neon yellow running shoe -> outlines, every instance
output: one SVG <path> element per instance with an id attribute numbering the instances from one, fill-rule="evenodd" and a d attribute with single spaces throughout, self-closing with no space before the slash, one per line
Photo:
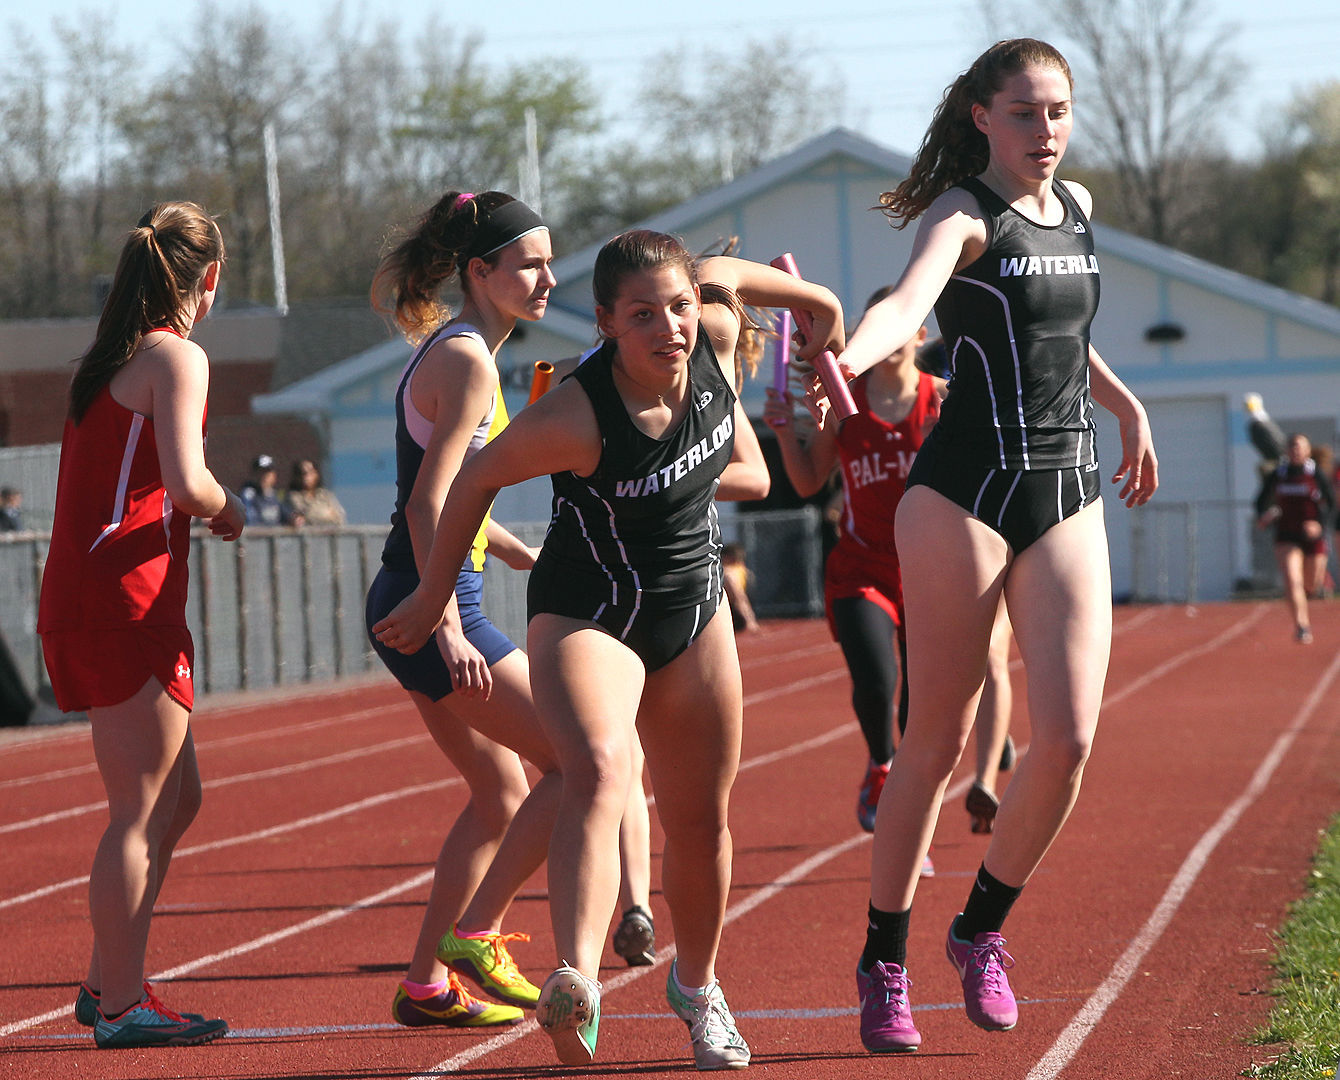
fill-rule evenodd
<path id="1" fill-rule="evenodd" d="M 417 1027 L 438 1025 L 452 1027 L 478 1027 L 518 1024 L 524 1017 L 522 1010 L 481 1000 L 468 993 L 454 971 L 449 971 L 445 988 L 441 992 L 426 998 L 416 998 L 409 993 L 403 982 L 398 985 L 392 1008 L 392 1015 L 396 1022 L 404 1026 Z"/>
<path id="2" fill-rule="evenodd" d="M 455 971 L 472 979 L 490 996 L 506 1004 L 534 1009 L 539 997 L 540 989 L 527 980 L 519 970 L 507 947 L 509 940 L 530 941 L 529 935 L 524 933 L 489 933 L 478 936 L 459 936 L 455 924 L 440 940 L 436 953 L 438 959 Z"/>

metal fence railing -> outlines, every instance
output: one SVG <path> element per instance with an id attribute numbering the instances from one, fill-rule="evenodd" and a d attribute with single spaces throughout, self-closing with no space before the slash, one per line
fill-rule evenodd
<path id="1" fill-rule="evenodd" d="M 201 529 L 192 534 L 187 618 L 196 646 L 196 688 L 199 695 L 324 681 L 376 671 L 380 666 L 365 638 L 364 597 L 379 564 L 386 526 L 347 526 L 298 529 L 251 527 L 237 543 L 222 543 Z M 733 532 L 745 544 L 754 578 L 751 592 L 756 611 L 763 616 L 812 616 L 822 611 L 821 561 L 817 513 L 808 509 L 735 515 Z M 36 628 L 38 597 L 49 532 L 0 534 L 0 636 L 7 645 L 26 694 L 49 700 L 49 685 Z M 525 642 L 527 576 L 490 559 L 485 568 L 485 609 L 496 625 L 520 644 Z M 534 523 L 510 526 L 526 543 L 541 543 L 546 525 Z"/>
<path id="2" fill-rule="evenodd" d="M 285 685 L 361 674 L 376 668 L 363 628 L 363 599 L 379 562 L 386 526 L 350 526 L 338 528 L 311 527 L 302 529 L 251 527 L 237 543 L 221 543 L 203 530 L 193 532 L 189 556 L 190 586 L 186 618 L 196 644 L 196 688 L 199 695 Z M 49 533 L 0 534 L 0 629 L 23 686 L 30 695 L 45 698 L 49 686 L 36 629 L 38 598 Z"/>
<path id="3" fill-rule="evenodd" d="M 1153 501 L 1129 514 L 1129 559 L 1131 599 L 1144 602 L 1175 602 L 1191 604 L 1213 600 L 1224 600 L 1243 592 L 1275 589 L 1278 580 L 1269 533 L 1256 529 L 1253 504 L 1245 500 L 1211 499 L 1183 502 Z"/>
<path id="4" fill-rule="evenodd" d="M 201 529 L 191 538 L 188 619 L 196 644 L 197 691 L 201 695 L 323 681 L 379 670 L 364 631 L 364 596 L 378 566 L 387 526 L 347 526 L 336 528 L 250 528 L 237 543 L 221 543 Z M 1275 588 L 1276 574 L 1268 535 L 1252 530 L 1253 510 L 1245 501 L 1209 500 L 1200 502 L 1151 504 L 1131 514 L 1129 539 L 1114 537 L 1114 568 L 1127 573 L 1131 598 L 1141 601 L 1190 603 L 1227 597 L 1242 587 Z M 808 506 L 798 510 L 735 513 L 728 523 L 728 538 L 744 545 L 752 605 L 761 617 L 816 617 L 823 613 L 822 548 L 819 512 Z M 41 577 L 49 533 L 0 534 L 0 635 L 27 695 L 42 697 L 48 683 L 35 626 Z M 527 576 L 490 559 L 485 567 L 485 609 L 496 625 L 520 644 L 525 642 Z M 527 543 L 539 544 L 547 526 L 535 523 L 510 526 Z"/>
<path id="5" fill-rule="evenodd" d="M 820 512 L 811 505 L 797 509 L 738 513 L 735 518 L 737 536 L 745 551 L 746 564 L 750 573 L 749 600 L 759 617 L 816 617 L 823 614 L 823 557 Z"/>

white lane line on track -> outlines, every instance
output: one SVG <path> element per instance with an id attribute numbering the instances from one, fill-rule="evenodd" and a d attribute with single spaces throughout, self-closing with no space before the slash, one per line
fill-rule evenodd
<path id="1" fill-rule="evenodd" d="M 1201 645 L 1193 647 L 1148 670 L 1143 677 L 1132 682 L 1118 691 L 1103 697 L 1102 708 L 1110 708 L 1147 687 L 1147 685 L 1192 659 L 1217 650 L 1234 638 L 1239 636 L 1255 625 L 1265 613 L 1266 607 L 1261 603 L 1248 615 L 1227 629 Z"/>
<path id="2" fill-rule="evenodd" d="M 433 870 L 428 870 L 389 888 L 346 906 L 329 910 L 304 921 L 227 949 L 185 963 L 149 976 L 150 981 L 168 981 L 210 965 L 226 961 L 308 931 L 317 929 L 347 916 L 384 902 L 432 880 Z M 66 1005 L 40 1015 L 0 1026 L 0 1038 L 16 1033 L 32 1026 L 70 1015 L 71 1005 Z"/>
<path id="3" fill-rule="evenodd" d="M 378 900 L 397 895 L 431 879 L 429 871 L 347 907 L 332 910 L 284 930 L 235 947 L 231 950 L 193 961 L 152 977 L 160 980 L 177 976 L 228 956 L 240 955 L 307 929 L 313 929 L 368 907 Z M 870 840 L 870 834 L 858 833 L 802 862 L 790 871 L 727 910 L 726 920 L 729 924 L 832 859 Z M 534 1021 L 528 1021 L 503 1034 L 473 1045 L 470 1049 L 416 1076 L 415 1080 L 455 1071 L 471 1062 L 538 1030 Z M 279 826 L 256 833 L 178 851 L 174 857 L 244 842 L 249 838 L 276 835 L 291 828 L 347 813 L 371 804 L 402 798 L 405 793 L 395 792 L 354 804 L 302 822 Z M 659 951 L 656 963 L 649 967 L 630 969 L 605 982 L 607 993 L 656 970 L 675 955 L 673 945 Z M 69 1005 L 0 1027 L 1 1038 L 68 1015 Z M 1138 682 L 1142 686 L 1206 649 L 1198 645 L 1147 674 Z M 20 897 L 0 902 L 0 908 L 87 881 L 86 876 Z M 851 731 L 851 722 L 792 748 L 791 754 L 802 752 L 817 742 Z M 838 669 L 828 673 L 798 681 L 788 689 L 797 690 L 842 676 L 846 669 Z M 966 778 L 946 790 L 945 802 L 957 799 L 968 787 L 970 780 Z M 789 688 L 778 688 L 751 696 L 747 703 L 777 696 Z M 767 756 L 774 760 L 790 755 L 784 751 Z M 741 764 L 741 770 L 753 767 L 754 758 Z"/>
<path id="4" fill-rule="evenodd" d="M 785 652 L 766 653 L 741 659 L 740 664 L 742 672 L 759 667 L 771 667 L 780 663 L 827 654 L 839 655 L 839 647 L 832 639 L 826 639 L 819 643 Z"/>
<path id="5" fill-rule="evenodd" d="M 312 730 L 329 730 L 333 725 L 384 716 L 397 707 L 393 704 L 381 707 L 362 709 L 347 713 L 337 713 L 315 720 L 268 728 L 260 731 L 211 739 L 201 737 L 201 726 L 207 728 L 213 715 L 206 713 L 191 724 L 198 753 L 275 738 L 287 738 Z M 0 780 L 0 790 L 7 788 L 66 779 L 79 775 L 91 774 L 97 771 L 96 763 L 91 761 L 85 764 L 28 776 Z M 73 734 L 70 738 L 91 741 L 90 730 L 86 725 L 80 732 Z"/>
<path id="6" fill-rule="evenodd" d="M 870 834 L 859 833 L 801 862 L 789 872 L 728 909 L 725 919 L 727 924 L 742 916 L 832 859 L 871 839 Z M 413 1076 L 410 1080 L 428 1080 L 457 1071 L 486 1056 L 540 1030 L 532 1019 L 459 1053 Z M 1184 663 L 1220 646 L 1248 629 L 1265 611 L 1261 605 L 1255 613 L 1203 645 L 1193 647 L 1149 671 L 1104 702 L 1107 705 L 1123 700 Z M 664 950 L 659 949 L 654 965 L 630 969 L 605 983 L 605 994 L 651 973 L 675 956 L 673 944 Z M 966 777 L 946 789 L 942 805 L 955 801 L 966 792 L 972 780 Z M 845 668 L 807 681 L 811 683 L 827 680 L 845 674 Z M 1019 748 L 1020 755 L 1028 750 L 1025 744 Z M 1030 1075 L 1029 1080 L 1041 1080 Z"/>
<path id="7" fill-rule="evenodd" d="M 385 793 L 320 814 L 254 832 L 204 844 L 181 848 L 174 852 L 174 859 L 272 837 L 287 832 L 324 823 L 337 817 L 463 782 L 458 776 L 444 780 Z M 256 940 L 264 945 L 306 929 L 313 929 L 337 918 L 362 910 L 380 900 L 411 888 L 432 878 L 430 871 L 347 907 L 333 910 L 290 929 Z M 822 743 L 849 733 L 854 725 L 849 722 L 804 742 L 742 763 L 740 771 L 757 766 L 753 762 L 766 763 L 807 751 Z M 0 909 L 39 899 L 65 889 L 87 884 L 87 874 L 17 896 L 0 900 Z M 70 1007 L 66 1006 L 49 1012 L 0 1026 L 0 1038 L 67 1015 Z M 151 977 L 155 979 L 167 979 L 197 969 L 201 964 L 249 951 L 261 945 L 249 941 L 233 950 L 198 960 Z M 791 686 L 790 690 L 797 690 L 829 680 L 830 675 L 799 680 Z M 770 691 L 757 696 L 761 699 L 778 695 Z M 607 986 L 623 985 L 617 976 Z"/>
<path id="8" fill-rule="evenodd" d="M 1266 789 L 1287 753 L 1340 672 L 1340 655 L 1336 655 L 1302 707 L 1262 760 L 1242 794 L 1227 807 L 1217 821 L 1202 836 L 1189 853 L 1150 916 L 1102 983 L 1058 1037 L 1053 1045 L 1027 1075 L 1026 1080 L 1054 1080 L 1073 1059 L 1109 1008 L 1118 998 L 1151 948 L 1157 943 L 1175 915 L 1218 845 Z"/>
<path id="9" fill-rule="evenodd" d="M 296 773 L 357 760 L 375 754 L 398 749 L 429 740 L 430 736 L 425 731 L 412 736 L 336 753 L 319 758 L 313 758 L 262 770 L 203 781 L 202 786 L 207 791 L 240 783 L 286 776 Z M 104 800 L 0 825 L 0 835 L 17 832 L 106 810 L 108 801 Z"/>
<path id="10" fill-rule="evenodd" d="M 1118 622 L 1114 619 L 1113 632 L 1114 636 L 1136 629 L 1153 620 L 1160 614 L 1166 611 L 1179 609 L 1165 606 L 1157 606 L 1148 608 L 1134 615 Z M 1186 612 L 1189 608 L 1183 607 L 1179 610 Z"/>
<path id="11" fill-rule="evenodd" d="M 359 1023 L 251 1028 L 230 1028 L 224 1039 L 255 1041 L 271 1039 L 308 1039 L 326 1036 L 380 1032 L 385 1033 L 404 1032 L 405 1028 L 397 1022 Z M 732 1010 L 732 1015 L 739 1019 L 815 1021 L 858 1017 L 859 1006 L 848 1006 L 783 1009 Z M 74 1031 L 27 1034 L 15 1040 L 88 1042 L 93 1040 L 92 1030 L 83 1029 Z M 668 1019 L 668 1013 L 609 1012 L 602 1009 L 601 1028 L 612 1022 L 631 1021 L 662 1021 Z M 933 1012 L 962 1010 L 961 998 L 946 1002 L 924 1003 L 911 1006 L 912 1012 Z M 1030 998 L 1019 1002 L 1020 1008 L 1063 1003 L 1067 998 Z"/>
<path id="12" fill-rule="evenodd" d="M 254 706 L 230 706 L 217 709 L 203 708 L 193 727 L 198 752 L 233 746 L 279 737 L 286 737 L 313 729 L 327 729 L 334 724 L 352 722 L 385 714 L 397 708 L 397 703 L 389 701 L 386 705 L 330 715 L 314 720 L 216 739 L 200 738 L 201 734 L 211 721 Z M 740 659 L 742 671 L 762 665 L 771 665 L 783 660 L 801 659 L 834 651 L 837 647 L 833 641 L 825 641 L 786 652 Z M 90 762 L 83 765 L 34 775 L 0 780 L 0 790 L 44 782 L 54 782 L 78 776 L 96 773 L 96 763 Z M 37 742 L 27 742 L 0 748 L 0 756 L 12 750 L 28 749 L 37 746 L 50 746 L 72 741 L 88 741 L 89 729 L 85 726 L 77 730 Z M 1114 636 L 1136 629 L 1170 608 L 1150 607 L 1114 626 Z M 1021 668 L 1022 662 L 1016 659 L 1011 665 L 1011 671 Z M 299 700 L 312 694 L 297 694 L 294 699 Z"/>
<path id="13" fill-rule="evenodd" d="M 863 832 L 858 832 L 804 860 L 785 873 L 728 908 L 723 922 L 728 925 L 747 914 L 832 860 L 870 841 L 873 835 Z M 520 1025 L 469 1048 L 413 1076 L 410 1080 L 426 1080 L 457 1071 L 484 1057 L 540 1030 L 535 1020 L 527 1020 Z M 663 948 L 659 946 L 652 965 L 632 968 L 604 981 L 602 998 L 636 980 L 646 977 L 675 958 L 677 951 L 673 943 Z M 946 790 L 945 802 L 954 800 L 966 792 L 971 780 L 964 778 Z"/>
<path id="14" fill-rule="evenodd" d="M 382 706 L 335 714 L 315 720 L 217 739 L 200 738 L 201 727 L 217 716 L 225 716 L 237 708 L 225 709 L 216 714 L 204 711 L 193 728 L 198 753 L 272 738 L 287 737 L 313 729 L 329 729 L 332 724 L 353 722 L 385 715 L 388 710 L 397 708 L 395 702 Z M 83 765 L 22 777 L 0 780 L 0 789 L 61 780 L 96 773 L 96 763 L 90 762 Z M 835 651 L 837 647 L 833 641 L 825 642 L 787 652 L 741 660 L 742 671 L 764 664 L 771 665 L 784 660 L 800 659 Z M 1139 627 L 1157 616 L 1164 609 L 1150 608 L 1113 627 L 1114 636 Z M 61 741 L 89 738 L 88 729 L 84 728 Z M 845 669 L 839 669 L 820 677 L 825 681 L 839 677 Z M 1011 671 L 1022 667 L 1022 662 L 1016 659 L 1011 665 Z M 762 691 L 770 696 L 776 696 L 776 691 Z M 745 705 L 752 703 L 752 699 L 746 698 Z"/>
<path id="15" fill-rule="evenodd" d="M 327 729 L 333 724 L 352 722 L 382 716 L 396 704 L 387 705 L 334 715 L 316 720 L 239 735 L 210 739 L 197 737 L 196 746 L 199 753 L 278 737 L 290 737 L 308 730 Z M 846 673 L 846 668 L 836 668 L 808 679 L 757 692 L 744 698 L 746 706 L 809 687 L 841 679 Z M 836 642 L 827 641 L 816 645 L 741 661 L 742 669 L 830 653 L 836 654 Z M 46 781 L 53 781 L 96 772 L 96 764 L 91 762 L 85 765 L 32 776 L 0 781 L 0 789 Z M 1134 629 L 1158 615 L 1162 609 L 1151 608 L 1114 627 L 1114 635 Z M 297 766 L 281 767 L 268 771 L 207 782 L 207 786 L 268 777 Z M 34 823 L 41 824 L 89 812 L 89 808 L 81 807 L 33 819 Z M 306 763 L 302 767 L 339 761 L 338 755 Z M 28 825 L 24 822 L 0 827 L 0 834 Z M 1016 658 L 1011 664 L 1011 670 L 1022 669 L 1022 661 Z M 93 805 L 94 809 L 105 807 L 105 801 Z M 211 719 L 208 713 L 201 720 Z M 194 730 L 199 736 L 198 725 Z"/>
<path id="16" fill-rule="evenodd" d="M 409 798 L 464 783 L 460 777 L 451 777 L 441 780 L 412 786 L 376 795 L 320 813 L 248 833 L 176 849 L 173 854 L 173 860 L 275 837 L 289 832 L 324 824 L 341 817 L 405 798 Z M 87 884 L 89 879 L 87 874 L 45 886 L 17 896 L 0 899 L 0 910 L 42 898 L 63 890 Z"/>

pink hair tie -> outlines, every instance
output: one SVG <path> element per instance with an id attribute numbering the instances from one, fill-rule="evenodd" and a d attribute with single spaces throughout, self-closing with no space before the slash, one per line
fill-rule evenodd
<path id="1" fill-rule="evenodd" d="M 471 199 L 475 198 L 475 194 L 462 192 L 457 197 L 452 207 L 453 211 L 460 209 L 463 204 Z"/>

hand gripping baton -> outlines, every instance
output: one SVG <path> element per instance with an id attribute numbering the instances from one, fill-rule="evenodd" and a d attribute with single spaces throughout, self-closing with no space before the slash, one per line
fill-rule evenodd
<path id="1" fill-rule="evenodd" d="M 827 350 L 814 358 L 812 363 L 822 382 L 834 414 L 841 420 L 853 415 L 858 411 L 833 353 Z M 802 278 L 792 253 L 788 252 L 771 261 L 771 265 L 797 278 Z M 802 335 L 808 337 L 812 334 L 813 320 L 809 313 L 801 309 L 791 308 L 791 315 Z"/>

